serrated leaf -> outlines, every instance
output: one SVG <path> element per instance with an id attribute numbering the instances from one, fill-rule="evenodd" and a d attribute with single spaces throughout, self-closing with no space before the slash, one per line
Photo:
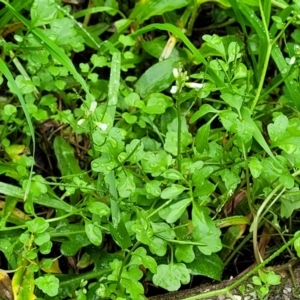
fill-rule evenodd
<path id="1" fill-rule="evenodd" d="M 55 0 L 35 0 L 31 7 L 30 13 L 31 17 L 31 22 L 33 27 L 37 27 L 43 25 L 48 24 L 53 20 L 55 19 L 58 10 L 57 7 Z"/>
<path id="2" fill-rule="evenodd" d="M 151 93 L 145 100 L 145 105 L 141 106 L 141 110 L 148 114 L 163 114 L 167 108 L 173 106 L 173 102 L 172 98 L 160 93 Z"/>
<path id="3" fill-rule="evenodd" d="M 57 295 L 58 293 L 59 283 L 59 279 L 54 276 L 55 275 L 50 274 L 46 274 L 46 275 L 39 277 L 34 281 L 35 283 L 38 287 L 40 289 L 46 294 L 51 297 L 53 297 Z"/>
<path id="4" fill-rule="evenodd" d="M 271 139 L 275 142 L 283 136 L 288 127 L 289 123 L 289 122 L 288 118 L 284 115 L 280 115 L 275 119 L 273 124 L 269 124 L 268 127 L 268 132 Z"/>
<path id="5" fill-rule="evenodd" d="M 157 267 L 157 272 L 153 277 L 153 283 L 169 291 L 176 291 L 180 288 L 181 284 L 187 284 L 190 280 L 190 275 L 188 269 L 187 269 L 185 264 L 179 263 L 172 263 L 168 265 L 162 264 Z"/>
<path id="6" fill-rule="evenodd" d="M 157 265 L 156 260 L 152 257 L 148 255 L 147 256 L 147 251 L 143 247 L 139 247 L 132 253 L 132 257 L 130 262 L 130 266 L 131 264 L 142 265 L 146 268 L 148 268 L 152 273 L 156 273 L 157 269 Z"/>

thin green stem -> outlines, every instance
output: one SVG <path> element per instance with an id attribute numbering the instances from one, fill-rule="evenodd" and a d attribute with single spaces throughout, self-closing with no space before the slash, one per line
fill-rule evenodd
<path id="1" fill-rule="evenodd" d="M 266 53 L 265 61 L 264 62 L 261 76 L 258 87 L 256 91 L 256 94 L 251 106 L 251 111 L 255 111 L 254 110 L 260 97 L 262 91 L 265 78 L 268 66 L 271 53 L 272 48 L 272 44 L 268 41 L 268 45 Z"/>
<path id="2" fill-rule="evenodd" d="M 259 252 L 258 245 L 258 238 L 257 240 L 258 234 L 258 225 L 262 218 L 266 213 L 269 210 L 265 210 L 265 208 L 271 200 L 277 193 L 280 189 L 285 190 L 284 186 L 282 184 L 278 184 L 273 190 L 267 197 L 263 202 L 259 208 L 253 220 L 252 226 L 253 234 L 253 245 L 255 257 L 257 263 L 262 262 L 262 259 Z M 299 170 L 291 175 L 295 177 L 299 175 L 300 174 L 300 170 Z M 275 202 L 279 197 L 276 197 L 274 201 Z M 284 191 L 283 191 L 278 195 L 280 196 Z"/>
<path id="3" fill-rule="evenodd" d="M 140 242 L 136 242 L 136 243 L 132 248 L 127 254 L 122 262 L 122 263 L 118 276 L 117 284 L 116 289 L 117 291 L 118 289 L 119 288 L 122 274 L 122 272 L 127 262 L 131 256 L 133 251 L 141 244 Z"/>
<path id="4" fill-rule="evenodd" d="M 166 201 L 166 202 L 155 210 L 150 214 L 149 214 L 147 218 L 149 219 L 154 215 L 160 211 L 162 209 L 168 205 L 174 200 L 173 199 Z"/>
<path id="5" fill-rule="evenodd" d="M 271 43 L 267 24 L 265 18 L 262 5 L 261 0 L 258 1 L 258 2 L 263 25 L 265 33 L 268 46 L 267 47 L 266 53 L 263 65 L 263 67 L 260 79 L 256 93 L 255 97 L 251 106 L 251 111 L 255 111 L 254 110 L 260 97 L 262 91 L 265 78 L 269 63 L 272 48 L 273 44 Z"/>
<path id="6" fill-rule="evenodd" d="M 176 108 L 177 110 L 178 127 L 177 130 L 178 130 L 177 135 L 177 155 L 178 171 L 181 172 L 181 119 L 180 102 L 180 97 L 178 97 L 177 100 Z"/>
<path id="7" fill-rule="evenodd" d="M 242 149 L 245 163 L 246 181 L 247 186 L 247 190 L 246 193 L 247 197 L 248 205 L 253 216 L 255 216 L 255 211 L 253 205 L 252 201 L 251 203 L 250 186 L 250 174 L 248 164 L 248 160 L 246 151 L 244 143 L 242 145 Z"/>
<path id="8" fill-rule="evenodd" d="M 281 185 L 276 186 L 276 187 L 268 196 L 261 205 L 258 210 L 253 220 L 252 226 L 253 234 L 253 247 L 254 251 L 255 259 L 258 264 L 262 262 L 263 260 L 260 254 L 258 246 L 258 226 L 260 219 L 260 217 L 265 208 L 268 203 L 279 190 L 283 188 L 283 185 L 279 184 Z"/>

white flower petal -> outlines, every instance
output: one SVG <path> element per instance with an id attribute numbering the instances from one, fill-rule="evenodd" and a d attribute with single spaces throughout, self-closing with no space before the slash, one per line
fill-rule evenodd
<path id="1" fill-rule="evenodd" d="M 100 129 L 104 131 L 108 128 L 108 124 L 103 123 L 99 122 L 96 122 L 96 124 Z"/>
<path id="2" fill-rule="evenodd" d="M 90 106 L 89 113 L 93 113 L 97 106 L 97 102 L 95 101 L 93 101 Z"/>
<path id="3" fill-rule="evenodd" d="M 204 84 L 200 83 L 186 82 L 185 85 L 186 86 L 190 88 L 197 89 L 202 89 L 204 86 Z"/>
<path id="4" fill-rule="evenodd" d="M 176 80 L 179 76 L 179 70 L 176 68 L 173 69 L 173 74 Z"/>
<path id="5" fill-rule="evenodd" d="M 176 86 L 172 86 L 170 92 L 172 94 L 173 94 L 177 93 L 178 89 L 178 87 Z"/>
<path id="6" fill-rule="evenodd" d="M 85 121 L 85 119 L 80 119 L 79 121 L 78 119 L 77 125 L 79 125 L 79 126 L 83 124 Z"/>
<path id="7" fill-rule="evenodd" d="M 289 64 L 289 65 L 293 65 L 295 63 L 296 59 L 296 57 L 294 56 L 290 59 Z"/>

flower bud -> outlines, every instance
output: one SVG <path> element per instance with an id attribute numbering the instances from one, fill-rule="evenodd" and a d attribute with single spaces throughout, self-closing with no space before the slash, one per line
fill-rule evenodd
<path id="1" fill-rule="evenodd" d="M 204 86 L 204 84 L 200 83 L 186 82 L 185 85 L 186 86 L 190 88 L 197 89 L 202 89 Z"/>
<path id="2" fill-rule="evenodd" d="M 178 89 L 178 87 L 176 86 L 172 86 L 170 92 L 172 94 L 173 94 L 177 93 Z"/>

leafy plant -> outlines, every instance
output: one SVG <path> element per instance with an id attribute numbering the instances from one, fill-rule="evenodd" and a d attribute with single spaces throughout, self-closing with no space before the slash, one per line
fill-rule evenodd
<path id="1" fill-rule="evenodd" d="M 274 1 L 216 1 L 221 7 L 206 3 L 211 19 L 205 34 L 197 36 L 199 7 L 205 2 L 196 0 L 156 1 L 90 1 L 88 7 L 51 0 L 1 1 L 0 19 L 2 55 L 0 60 L 3 95 L 0 102 L 0 149 L 1 237 L 0 250 L 6 259 L 2 269 L 15 270 L 11 284 L 11 293 L 15 299 L 142 299 L 152 285 L 174 292 L 191 281 L 192 276 L 203 276 L 219 281 L 225 269 L 238 252 L 249 251 L 249 238 L 253 238 L 253 252 L 256 268 L 228 288 L 199 298 L 227 292 L 258 271 L 260 276 L 253 277 L 261 299 L 267 295 L 269 286 L 278 282 L 278 275 L 260 270 L 286 249 L 292 254 L 291 244 L 299 253 L 296 217 L 298 213 L 299 176 L 299 22 L 300 4 Z M 268 254 L 265 250 L 272 239 L 280 246 Z M 288 239 L 286 226 L 295 237 Z"/>

